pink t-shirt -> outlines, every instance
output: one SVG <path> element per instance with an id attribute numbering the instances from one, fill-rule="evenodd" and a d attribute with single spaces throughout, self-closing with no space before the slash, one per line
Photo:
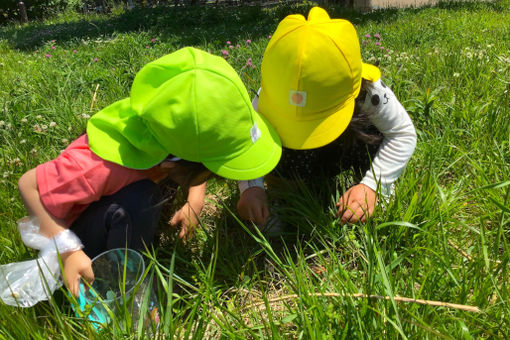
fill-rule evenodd
<path id="1" fill-rule="evenodd" d="M 111 195 L 131 183 L 147 178 L 146 172 L 129 168 L 104 160 L 93 153 L 88 146 L 88 136 L 84 134 L 71 143 L 58 157 L 48 162 L 39 165 L 36 169 L 36 177 L 40 199 L 47 210 L 56 217 L 65 220 L 68 226 L 93 202 L 98 200 L 103 196 Z"/>

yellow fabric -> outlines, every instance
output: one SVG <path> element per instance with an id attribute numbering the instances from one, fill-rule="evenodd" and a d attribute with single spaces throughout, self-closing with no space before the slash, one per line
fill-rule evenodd
<path id="1" fill-rule="evenodd" d="M 354 101 L 360 90 L 362 77 L 372 81 L 379 79 L 381 73 L 377 67 L 362 63 L 358 38 L 354 27 L 349 21 L 340 19 L 331 19 L 325 10 L 319 7 L 315 7 L 310 10 L 307 20 L 301 15 L 290 15 L 280 22 L 267 47 L 263 58 L 261 72 L 261 92 L 259 98 L 259 112 L 268 119 L 278 132 L 285 148 L 304 149 L 316 148 L 327 144 L 335 139 L 344 131 L 351 120 L 354 108 Z"/>
<path id="2" fill-rule="evenodd" d="M 381 78 L 381 73 L 378 67 L 375 66 L 370 64 L 362 63 L 362 78 L 363 78 L 372 82 L 375 82 Z"/>

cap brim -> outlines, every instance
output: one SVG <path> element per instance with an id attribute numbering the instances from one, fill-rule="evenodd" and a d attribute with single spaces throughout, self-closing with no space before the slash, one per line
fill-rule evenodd
<path id="1" fill-rule="evenodd" d="M 284 147 L 298 150 L 311 149 L 320 147 L 330 143 L 340 136 L 345 130 L 349 124 L 353 114 L 354 108 L 354 97 L 339 109 L 323 118 L 315 120 L 290 121 L 283 115 L 273 114 L 271 118 L 273 126 L 278 127 L 277 130 Z"/>
<path id="2" fill-rule="evenodd" d="M 377 66 L 365 63 L 362 63 L 362 78 L 363 78 L 372 82 L 375 82 L 381 78 L 381 72 L 379 68 Z"/>
<path id="3" fill-rule="evenodd" d="M 236 180 L 252 180 L 264 176 L 276 167 L 280 159 L 282 150 L 280 138 L 277 133 L 267 120 L 255 112 L 253 116 L 261 133 L 259 138 L 246 150 L 239 155 L 227 161 L 223 160 L 214 161 L 203 161 L 203 164 L 211 171 L 225 178 Z"/>
<path id="4" fill-rule="evenodd" d="M 152 135 L 141 118 L 132 110 L 130 103 L 130 98 L 118 101 L 100 111 L 91 117 L 87 125 L 87 133 L 89 141 L 89 146 L 92 151 L 101 158 L 126 167 L 134 169 L 147 169 L 152 167 L 164 159 L 168 154 Z"/>

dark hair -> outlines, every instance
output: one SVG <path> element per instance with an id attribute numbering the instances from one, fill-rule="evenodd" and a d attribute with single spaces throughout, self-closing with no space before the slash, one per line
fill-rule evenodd
<path id="1" fill-rule="evenodd" d="M 355 106 L 352 118 L 348 126 L 341 136 L 343 140 L 347 145 L 351 145 L 355 143 L 355 141 L 360 141 L 369 145 L 381 143 L 383 136 L 370 121 L 370 113 L 361 109 L 367 95 L 366 87 L 369 81 L 362 79 L 361 89 L 359 94 L 355 101 Z"/>
<path id="2" fill-rule="evenodd" d="M 176 170 L 179 175 L 185 176 L 184 182 L 183 186 L 188 187 L 195 179 L 206 171 L 211 171 L 207 169 L 203 163 L 190 161 L 181 159 L 175 162 L 180 166 Z M 173 155 L 170 155 L 165 159 L 168 160 L 174 157 Z"/>

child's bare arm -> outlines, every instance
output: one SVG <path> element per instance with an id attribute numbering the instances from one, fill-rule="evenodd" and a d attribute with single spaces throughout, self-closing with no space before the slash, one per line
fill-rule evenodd
<path id="1" fill-rule="evenodd" d="M 190 187 L 188 193 L 187 202 L 175 213 L 170 222 L 171 226 L 176 227 L 180 224 L 181 230 L 179 234 L 180 239 L 188 240 L 192 235 L 195 227 L 199 224 L 200 216 L 204 203 L 207 185 L 207 182 Z"/>
<path id="2" fill-rule="evenodd" d="M 19 192 L 29 215 L 38 217 L 40 224 L 40 232 L 45 236 L 50 238 L 67 229 L 65 222 L 61 219 L 55 217 L 49 213 L 42 203 L 40 198 L 36 180 L 36 169 L 31 169 L 21 176 L 18 183 Z"/>
<path id="3" fill-rule="evenodd" d="M 63 231 L 67 229 L 64 220 L 57 218 L 47 211 L 40 199 L 36 178 L 36 169 L 31 169 L 21 176 L 18 183 L 19 192 L 29 215 L 35 216 L 39 219 L 40 227 L 40 233 L 47 237 L 51 238 Z M 60 254 L 64 265 L 64 276 L 66 285 L 76 297 L 79 291 L 79 280 L 81 276 L 91 284 L 95 278 L 92 270 L 90 258 L 81 250 Z"/>

